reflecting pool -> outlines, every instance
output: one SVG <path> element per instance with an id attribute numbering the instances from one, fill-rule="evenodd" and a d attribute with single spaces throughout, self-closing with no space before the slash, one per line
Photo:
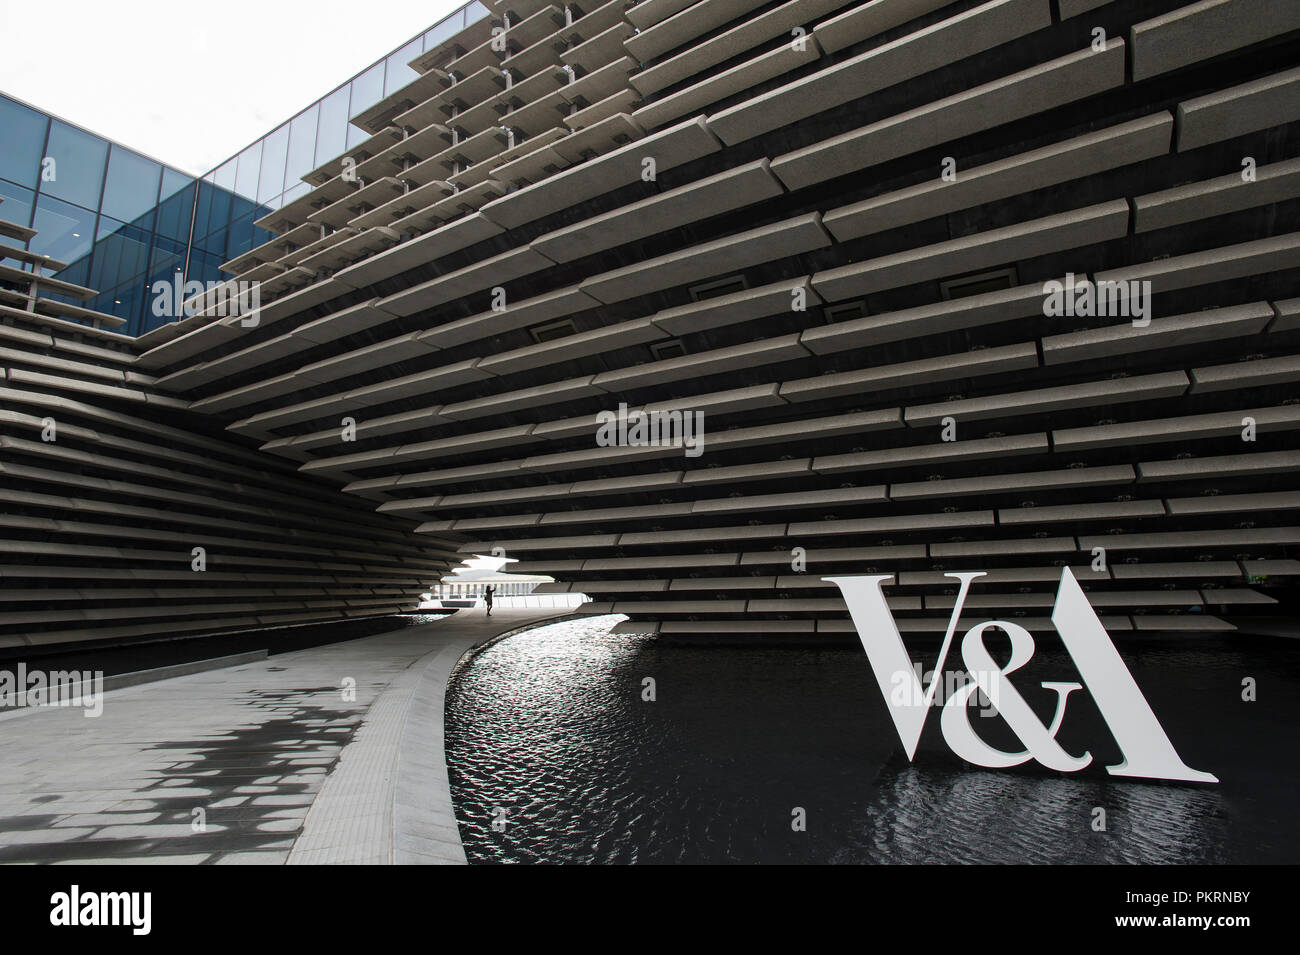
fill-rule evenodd
<path id="1" fill-rule="evenodd" d="M 1187 765 L 1219 775 L 1220 785 L 1151 783 L 1108 777 L 1103 767 L 1119 761 L 1119 751 L 1086 692 L 1072 694 L 1059 738 L 1070 753 L 1092 752 L 1094 765 L 1068 777 L 1031 764 L 1004 772 L 967 767 L 947 751 L 933 712 L 914 763 L 908 764 L 862 649 L 755 642 L 747 645 L 693 645 L 607 632 L 621 617 L 604 615 L 549 625 L 499 641 L 461 663 L 447 695 L 447 759 L 462 838 L 470 862 L 661 863 L 1292 863 L 1300 861 L 1300 828 L 1292 811 L 1300 785 L 1295 728 L 1300 712 L 1300 642 L 1274 638 L 1202 635 L 1118 643 L 1127 664 Z M 1078 678 L 1054 634 L 1037 635 L 1039 652 L 1013 679 L 1038 712 L 1049 719 L 1055 695 L 1037 687 L 1042 680 Z M 1009 751 L 1022 749 L 999 718 L 972 721 L 989 743 Z M 933 660 L 935 648 L 909 642 L 914 659 Z M 1242 680 L 1255 679 L 1257 700 L 1242 700 Z"/>

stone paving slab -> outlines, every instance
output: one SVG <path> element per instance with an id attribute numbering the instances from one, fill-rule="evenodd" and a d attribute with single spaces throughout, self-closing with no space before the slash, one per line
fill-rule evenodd
<path id="1" fill-rule="evenodd" d="M 295 863 L 465 863 L 447 783 L 442 726 L 447 677 L 464 652 L 499 635 L 557 618 L 555 609 L 500 610 L 489 619 L 481 609 L 458 612 L 438 621 L 332 645 L 287 653 L 256 662 L 105 692 L 102 716 L 88 719 L 80 707 L 19 709 L 0 713 L 0 862 L 63 862 L 272 864 Z"/>

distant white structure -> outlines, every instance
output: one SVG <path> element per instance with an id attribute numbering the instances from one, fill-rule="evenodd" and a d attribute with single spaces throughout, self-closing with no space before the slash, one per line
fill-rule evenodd
<path id="1" fill-rule="evenodd" d="M 442 578 L 431 592 L 423 595 L 422 609 L 449 608 L 470 608 L 483 605 L 485 589 L 490 586 L 494 589 L 494 605 L 504 607 L 575 607 L 591 599 L 584 594 L 560 593 L 534 594 L 540 585 L 556 583 L 554 578 L 545 575 L 511 574 L 501 569 L 516 559 L 478 555 Z"/>

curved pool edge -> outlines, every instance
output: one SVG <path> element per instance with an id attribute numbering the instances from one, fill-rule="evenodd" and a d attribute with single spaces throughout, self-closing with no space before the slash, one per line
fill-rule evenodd
<path id="1" fill-rule="evenodd" d="M 340 752 L 338 762 L 316 796 L 287 860 L 288 864 L 467 864 L 451 797 L 444 745 L 445 698 L 450 675 L 464 655 L 480 646 L 535 627 L 581 614 L 540 610 L 501 610 L 489 618 L 480 610 L 460 611 L 430 625 L 430 649 L 401 670 L 377 693 L 355 734 Z"/>

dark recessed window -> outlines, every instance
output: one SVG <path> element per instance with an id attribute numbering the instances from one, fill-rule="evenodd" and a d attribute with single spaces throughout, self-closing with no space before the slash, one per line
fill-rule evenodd
<path id="1" fill-rule="evenodd" d="M 955 299 L 1014 287 L 1018 282 L 1015 268 L 1007 268 L 941 281 L 940 286 L 942 297 L 946 300 Z"/>
<path id="2" fill-rule="evenodd" d="M 852 302 L 828 305 L 823 308 L 824 317 L 827 323 L 832 323 L 846 321 L 866 316 L 868 312 L 864 301 L 860 300 Z"/>
<path id="3" fill-rule="evenodd" d="M 562 319 L 530 327 L 529 332 L 535 342 L 540 343 L 548 342 L 575 334 L 577 329 L 571 319 Z"/>
<path id="4" fill-rule="evenodd" d="M 686 350 L 680 339 L 672 339 L 667 341 L 651 344 L 650 349 L 652 354 L 656 360 L 660 360 L 679 357 L 686 354 Z"/>
<path id="5" fill-rule="evenodd" d="M 733 276 L 727 278 L 694 286 L 689 289 L 689 293 L 693 301 L 701 301 L 743 291 L 748 288 L 748 284 L 744 276 Z"/>

